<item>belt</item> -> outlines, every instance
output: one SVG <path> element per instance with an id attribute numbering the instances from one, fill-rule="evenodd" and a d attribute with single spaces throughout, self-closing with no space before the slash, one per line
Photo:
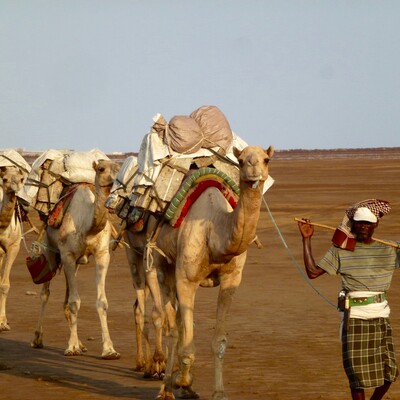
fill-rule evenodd
<path id="1" fill-rule="evenodd" d="M 349 299 L 349 305 L 350 307 L 355 306 L 362 306 L 375 303 L 380 303 L 386 300 L 386 293 L 383 293 L 368 297 L 350 298 Z"/>

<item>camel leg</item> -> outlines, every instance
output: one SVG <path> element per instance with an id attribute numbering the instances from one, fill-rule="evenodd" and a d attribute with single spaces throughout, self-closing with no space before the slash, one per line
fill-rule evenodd
<path id="1" fill-rule="evenodd" d="M 165 355 L 162 348 L 162 340 L 165 317 L 162 298 L 157 275 L 157 270 L 155 267 L 146 273 L 146 280 L 152 296 L 153 301 L 152 320 L 155 331 L 155 350 L 153 356 L 151 371 L 152 376 L 161 379 L 164 375 L 166 366 L 165 363 Z"/>
<path id="2" fill-rule="evenodd" d="M 150 346 L 148 333 L 145 329 L 145 305 L 147 296 L 146 292 L 145 279 L 142 260 L 142 256 L 138 250 L 133 247 L 126 248 L 126 253 L 130 270 L 133 286 L 135 290 L 137 298 L 134 304 L 133 308 L 135 324 L 136 348 L 136 371 L 143 371 L 146 378 L 147 372 L 150 376 L 151 363 Z M 128 231 L 125 236 L 127 243 L 132 243 L 134 240 L 131 233 Z M 143 338 L 145 339 L 146 351 L 146 358 L 143 351 Z"/>
<path id="3" fill-rule="evenodd" d="M 79 340 L 77 326 L 79 309 L 80 309 L 81 300 L 79 296 L 76 279 L 76 266 L 74 257 L 69 253 L 66 255 L 62 256 L 62 262 L 64 266 L 64 271 L 66 279 L 67 288 L 66 295 L 66 300 L 64 304 L 64 310 L 66 318 L 69 324 L 70 332 L 70 336 L 67 348 L 64 352 L 64 356 L 77 356 L 82 354 L 81 344 Z"/>
<path id="4" fill-rule="evenodd" d="M 221 280 L 221 285 L 217 305 L 216 326 L 212 341 L 212 349 L 214 357 L 215 379 L 215 388 L 212 396 L 212 400 L 227 400 L 228 398 L 225 392 L 223 380 L 223 366 L 225 353 L 228 342 L 226 331 L 226 321 L 232 302 L 234 294 L 241 281 L 241 270 L 228 276 L 223 276 Z"/>
<path id="5" fill-rule="evenodd" d="M 182 326 L 178 328 L 182 329 L 179 335 L 178 357 L 179 361 L 179 371 L 176 372 L 173 377 L 173 382 L 175 386 L 180 387 L 184 397 L 187 398 L 199 398 L 198 394 L 192 390 L 193 377 L 191 373 L 191 369 L 195 360 L 195 348 L 193 339 L 194 335 L 193 313 L 196 293 L 198 285 L 183 279 L 177 279 L 177 294 Z"/>
<path id="6" fill-rule="evenodd" d="M 135 324 L 136 349 L 136 364 L 135 371 L 139 372 L 145 370 L 145 359 L 143 349 L 143 339 L 144 321 L 142 308 L 140 303 L 139 296 L 141 296 L 137 290 L 136 292 L 138 297 L 134 304 L 133 309 Z"/>
<path id="7" fill-rule="evenodd" d="M 175 292 L 171 294 L 169 299 L 165 305 L 165 313 L 167 321 L 166 336 L 167 349 L 168 355 L 165 373 L 163 380 L 163 383 L 157 396 L 156 400 L 174 400 L 175 398 L 173 391 L 174 386 L 173 381 L 173 373 L 175 357 L 178 341 L 179 336 L 176 323 L 177 321 L 177 315 L 175 303 L 176 295 Z"/>
<path id="8" fill-rule="evenodd" d="M 109 332 L 107 318 L 108 303 L 105 290 L 105 282 L 108 270 L 108 267 L 110 259 L 110 255 L 108 251 L 108 242 L 107 244 L 107 250 L 103 250 L 102 252 L 95 255 L 96 267 L 96 277 L 97 297 L 96 306 L 100 321 L 102 332 L 102 338 L 103 348 L 101 357 L 104 359 L 111 360 L 119 359 L 120 355 L 114 348 Z"/>
<path id="9" fill-rule="evenodd" d="M 42 285 L 40 297 L 41 303 L 38 321 L 37 320 L 36 328 L 34 333 L 34 337 L 31 342 L 31 347 L 36 348 L 43 348 L 43 324 L 45 313 L 46 307 L 49 299 L 50 293 L 50 280 Z"/>
<path id="10" fill-rule="evenodd" d="M 20 241 L 18 240 L 9 247 L 6 255 L 1 257 L 0 260 L 1 271 L 0 278 L 0 332 L 4 331 L 8 331 L 11 329 L 8 323 L 6 315 L 6 303 L 10 287 L 10 274 L 12 266 L 19 251 L 20 247 Z"/>

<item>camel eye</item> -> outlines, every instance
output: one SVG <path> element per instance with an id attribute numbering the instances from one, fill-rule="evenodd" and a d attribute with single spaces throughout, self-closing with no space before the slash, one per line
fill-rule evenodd
<path id="1" fill-rule="evenodd" d="M 104 172 L 105 170 L 105 168 L 103 167 L 99 167 L 98 170 L 100 172 Z"/>
<path id="2" fill-rule="evenodd" d="M 268 157 L 264 159 L 264 163 L 267 164 L 268 164 L 270 160 Z"/>

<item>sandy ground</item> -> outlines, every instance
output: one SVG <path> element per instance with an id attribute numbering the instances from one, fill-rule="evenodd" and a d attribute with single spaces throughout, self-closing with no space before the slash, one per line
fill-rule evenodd
<path id="1" fill-rule="evenodd" d="M 263 248 L 250 247 L 242 283 L 235 297 L 228 324 L 229 344 L 225 360 L 225 384 L 229 399 L 282 400 L 324 399 L 329 400 L 350 399 L 347 381 L 341 363 L 339 335 L 339 317 L 334 305 L 340 284 L 339 278 L 324 276 L 310 283 L 303 274 L 301 240 L 294 217 L 307 217 L 316 222 L 335 226 L 341 221 L 345 208 L 357 201 L 375 197 L 390 201 L 393 209 L 382 221 L 374 236 L 379 238 L 400 240 L 400 195 L 398 183 L 400 174 L 400 152 L 387 155 L 383 149 L 372 154 L 357 154 L 349 157 L 326 153 L 319 157 L 277 158 L 271 162 L 270 172 L 276 182 L 264 197 L 272 215 L 263 203 L 258 232 Z M 53 278 L 44 332 L 44 349 L 32 349 L 30 345 L 39 311 L 40 288 L 31 281 L 25 262 L 34 235 L 28 234 L 11 273 L 11 284 L 7 312 L 12 331 L 0 333 L 0 399 L 40 399 L 47 400 L 70 399 L 154 399 L 160 386 L 160 381 L 146 381 L 133 370 L 135 363 L 135 341 L 132 308 L 136 296 L 131 283 L 124 250 L 118 249 L 113 253 L 107 281 L 107 293 L 109 304 L 109 326 L 115 349 L 121 353 L 121 360 L 107 361 L 101 360 L 101 332 L 95 305 L 95 277 L 92 263 L 81 268 L 78 275 L 82 302 L 79 317 L 79 336 L 89 351 L 80 357 L 67 357 L 63 355 L 69 333 L 62 309 L 65 286 L 63 274 Z M 213 373 L 211 342 L 214 324 L 217 289 L 200 289 L 196 301 L 195 322 L 196 360 L 194 369 L 195 379 L 194 386 L 203 400 L 210 399 L 213 391 Z M 400 276 L 398 272 L 389 292 L 395 341 L 400 359 Z M 317 259 L 330 244 L 332 232 L 318 227 L 314 237 L 314 253 Z M 385 399 L 400 399 L 400 383 L 395 383 Z"/>

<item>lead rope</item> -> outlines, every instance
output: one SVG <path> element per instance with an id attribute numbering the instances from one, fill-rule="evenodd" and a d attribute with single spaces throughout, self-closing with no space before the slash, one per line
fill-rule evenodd
<path id="1" fill-rule="evenodd" d="M 257 181 L 252 187 L 258 187 L 264 203 L 271 219 L 277 232 L 280 239 L 286 250 L 296 267 L 299 272 L 303 278 L 312 289 L 325 301 L 330 305 L 336 309 L 337 309 L 337 305 L 333 303 L 316 288 L 310 281 L 305 273 L 300 267 L 297 262 L 293 254 L 289 248 L 277 224 L 267 203 L 259 186 Z"/>

